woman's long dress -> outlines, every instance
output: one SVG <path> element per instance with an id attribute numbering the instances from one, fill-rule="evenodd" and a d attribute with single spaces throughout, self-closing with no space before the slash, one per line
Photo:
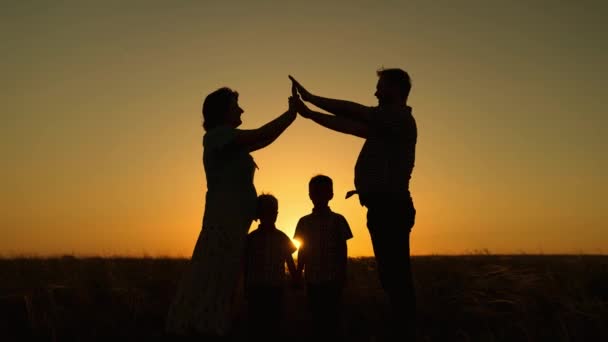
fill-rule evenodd
<path id="1" fill-rule="evenodd" d="M 190 264 L 179 283 L 177 291 L 168 313 L 166 328 L 167 332 L 180 334 L 207 333 L 223 335 L 227 334 L 231 326 L 233 303 L 236 288 L 240 273 L 245 240 L 254 216 L 257 195 L 253 181 L 256 165 L 247 151 L 228 146 L 233 139 L 237 130 L 227 126 L 221 126 L 208 131 L 203 138 L 203 161 L 207 183 L 206 200 L 201 232 L 195 245 Z"/>

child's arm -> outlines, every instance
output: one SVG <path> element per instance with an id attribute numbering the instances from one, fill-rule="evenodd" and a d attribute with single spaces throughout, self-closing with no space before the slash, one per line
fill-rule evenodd
<path id="1" fill-rule="evenodd" d="M 306 263 L 305 258 L 306 258 L 305 253 L 303 248 L 300 248 L 298 251 L 297 264 L 296 274 L 298 278 L 301 278 Z"/>
<path id="2" fill-rule="evenodd" d="M 306 239 L 304 234 L 305 226 L 303 222 L 302 217 L 297 223 L 294 235 L 294 239 L 300 241 L 300 245 L 297 251 L 297 266 L 295 274 L 296 282 L 301 283 L 303 278 L 302 274 L 306 263 L 306 249 L 307 247 L 305 243 L 307 239 Z"/>
<path id="3" fill-rule="evenodd" d="M 286 259 L 287 264 L 289 272 L 293 280 L 293 281 L 297 281 L 297 271 L 295 263 L 293 258 L 292 255 L 288 255 Z"/>
<path id="4" fill-rule="evenodd" d="M 302 285 L 303 287 L 303 271 L 305 267 L 306 262 L 305 261 L 305 256 L 301 249 L 299 249 L 297 253 L 298 253 L 297 261 L 297 265 L 294 264 L 296 267 L 293 277 L 292 277 L 295 289 L 296 288 L 301 288 Z"/>

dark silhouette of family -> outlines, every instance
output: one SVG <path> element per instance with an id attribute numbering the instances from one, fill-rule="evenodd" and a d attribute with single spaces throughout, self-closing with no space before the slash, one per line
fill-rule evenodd
<path id="1" fill-rule="evenodd" d="M 202 108 L 204 134 L 203 141 L 203 160 L 207 189 L 202 228 L 187 268 L 180 281 L 168 313 L 165 330 L 169 336 L 205 340 L 228 340 L 234 327 L 235 298 L 242 278 L 247 300 L 249 335 L 252 339 L 278 340 L 283 334 L 283 299 L 287 281 L 305 288 L 311 326 L 305 329 L 308 337 L 340 341 L 341 299 L 346 280 L 347 254 L 347 240 L 354 237 L 345 216 L 330 210 L 329 203 L 334 197 L 332 179 L 326 175 L 315 175 L 309 181 L 309 197 L 313 205 L 312 213 L 300 217 L 293 237 L 301 242 L 297 255 L 297 264 L 291 256 L 297 249 L 290 238 L 275 226 L 278 213 L 278 200 L 271 193 L 258 194 L 254 184 L 254 174 L 257 167 L 250 153 L 270 145 L 295 121 L 298 114 L 332 130 L 356 136 L 365 140 L 354 167 L 354 190 L 348 192 L 346 198 L 356 194 L 362 206 L 367 207 L 367 226 L 371 239 L 380 282 L 390 305 L 390 320 L 385 331 L 377 334 L 396 341 L 413 341 L 415 337 L 415 296 L 410 265 L 410 232 L 414 225 L 416 212 L 409 189 L 410 178 L 414 166 L 417 129 L 411 108 L 406 104 L 412 85 L 408 73 L 398 68 L 377 70 L 378 79 L 375 94 L 378 100 L 378 106 L 367 106 L 353 102 L 319 96 L 310 92 L 291 76 L 292 92 L 285 112 L 257 129 L 244 130 L 239 128 L 243 111 L 238 103 L 238 92 L 226 87 L 220 88 L 206 96 Z M 317 112 L 306 106 L 308 102 L 328 113 Z M 259 220 L 258 228 L 249 232 L 253 220 Z"/>

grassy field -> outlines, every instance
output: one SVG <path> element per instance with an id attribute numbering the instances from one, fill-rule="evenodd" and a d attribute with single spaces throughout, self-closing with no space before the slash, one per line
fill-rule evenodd
<path id="1" fill-rule="evenodd" d="M 418 298 L 418 341 L 608 341 L 608 256 L 463 255 L 413 257 L 413 268 Z M 164 318 L 186 261 L 182 259 L 142 258 L 22 258 L 0 259 L 0 341 L 31 339 L 42 341 L 160 340 Z M 383 328 L 388 309 L 377 279 L 373 258 L 350 259 L 348 287 L 345 294 L 343 331 L 347 341 L 372 341 Z M 307 319 L 304 303 L 304 291 L 289 292 L 286 318 L 292 341 L 302 338 Z M 237 340 L 246 340 L 244 325 L 247 317 L 242 316 L 237 325 Z"/>

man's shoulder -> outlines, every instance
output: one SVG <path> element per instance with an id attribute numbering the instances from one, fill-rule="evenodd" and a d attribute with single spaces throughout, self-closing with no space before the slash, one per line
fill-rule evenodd
<path id="1" fill-rule="evenodd" d="M 390 128 L 391 131 L 395 130 L 399 131 L 416 129 L 416 122 L 413 116 L 411 107 L 407 106 L 397 109 L 393 108 L 375 107 L 375 112 L 372 116 L 372 122 L 373 122 L 380 127 L 386 128 Z"/>
<path id="2" fill-rule="evenodd" d="M 405 106 L 398 108 L 394 108 L 377 106 L 369 107 L 371 111 L 374 111 L 375 113 L 389 115 L 406 117 L 408 116 L 412 116 L 413 109 L 410 106 L 406 105 Z"/>

